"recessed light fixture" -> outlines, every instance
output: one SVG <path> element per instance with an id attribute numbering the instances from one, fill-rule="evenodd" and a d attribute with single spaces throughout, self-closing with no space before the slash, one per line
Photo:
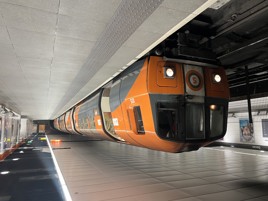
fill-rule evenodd
<path id="1" fill-rule="evenodd" d="M 0 172 L 1 175 L 5 175 L 11 173 L 8 171 L 4 171 Z"/>

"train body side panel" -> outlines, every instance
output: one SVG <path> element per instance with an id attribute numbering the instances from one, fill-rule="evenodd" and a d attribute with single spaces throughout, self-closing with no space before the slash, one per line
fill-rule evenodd
<path id="1" fill-rule="evenodd" d="M 59 130 L 58 118 L 57 118 L 56 119 L 55 118 L 53 122 L 54 128 Z"/>
<path id="2" fill-rule="evenodd" d="M 128 129 L 125 128 L 128 126 L 128 116 L 127 111 L 124 106 L 124 102 L 131 89 L 132 88 L 134 83 L 139 82 L 146 82 L 146 79 L 142 80 L 140 78 L 140 71 L 142 71 L 144 66 L 147 61 L 147 60 L 143 59 L 135 63 L 135 64 L 134 68 L 129 69 L 128 71 L 117 80 L 114 82 L 111 88 L 110 97 L 110 104 L 114 130 L 115 132 L 121 139 L 126 140 L 127 143 L 137 145 L 128 135 Z M 143 86 L 146 87 L 146 85 Z"/>
<path id="3" fill-rule="evenodd" d="M 168 61 L 164 61 L 161 57 L 151 57 L 150 59 L 148 71 L 148 91 L 149 93 L 158 94 L 184 94 L 184 81 L 183 74 L 182 65 L 178 63 Z M 167 78 L 165 75 L 165 69 L 168 67 L 174 69 L 175 73 L 174 77 L 172 78 Z"/>
<path id="4" fill-rule="evenodd" d="M 205 71 L 205 76 L 206 92 L 206 96 L 210 97 L 214 97 L 221 98 L 229 99 L 230 94 L 229 93 L 229 89 L 228 84 L 227 77 L 225 73 L 224 68 L 206 68 Z M 222 82 L 218 83 L 213 80 L 213 76 L 218 73 L 221 77 L 221 81 Z"/>
<path id="5" fill-rule="evenodd" d="M 69 129 L 72 134 L 81 134 L 77 132 L 75 128 L 74 117 L 74 111 L 75 107 L 73 107 L 70 111 L 70 122 L 71 126 L 70 129 Z"/>
<path id="6" fill-rule="evenodd" d="M 110 141 L 114 141 L 111 137 L 107 136 L 103 129 L 103 127 L 100 114 L 96 114 L 94 117 L 94 121 L 96 126 L 95 128 L 97 133 L 100 134 L 100 138 L 106 140 Z"/>
<path id="7" fill-rule="evenodd" d="M 121 81 L 120 79 L 111 84 L 110 87 L 106 88 L 102 91 L 101 105 L 103 125 L 104 128 L 106 133 L 117 141 L 123 141 L 123 140 L 118 133 L 123 131 L 124 133 L 124 123 L 120 108 L 120 99 L 119 94 L 120 96 L 120 89 Z"/>
<path id="8" fill-rule="evenodd" d="M 95 95 L 81 104 L 79 105 L 79 109 L 75 110 L 74 117 L 75 115 L 76 123 L 77 127 L 76 128 L 81 134 L 89 136 L 95 139 L 101 139 L 110 140 L 110 138 L 104 133 L 101 121 L 99 107 L 99 99 L 100 93 L 96 93 Z"/>
<path id="9" fill-rule="evenodd" d="M 130 130 L 128 111 L 124 103 L 131 92 L 131 90 L 135 84 L 135 83 L 139 83 L 139 94 L 146 93 L 146 85 L 143 83 L 146 83 L 146 71 L 144 76 L 144 71 L 148 70 L 147 69 L 147 59 L 145 60 L 139 61 L 136 65 L 135 70 L 131 71 L 119 80 L 115 82 L 111 89 L 110 99 L 111 111 L 115 131 L 117 135 L 118 135 L 128 143 L 134 145 L 141 146 L 141 144 L 139 144 L 132 139 L 129 134 Z"/>
<path id="10" fill-rule="evenodd" d="M 59 130 L 63 132 L 67 132 L 65 125 L 65 119 L 64 121 L 65 117 L 65 112 L 64 114 L 60 116 L 58 120 L 59 124 Z"/>
<path id="11" fill-rule="evenodd" d="M 147 96 L 147 84 L 146 80 L 147 80 L 148 59 L 146 59 L 141 70 L 140 71 L 135 81 L 132 86 L 128 89 L 128 92 L 125 98 L 121 97 L 121 101 L 122 113 L 125 123 L 125 127 L 126 131 L 124 137 L 124 139 L 128 142 L 133 145 L 140 146 L 144 147 L 144 145 L 139 139 L 140 137 L 136 135 L 138 135 L 137 128 L 138 130 L 135 120 L 134 113 L 135 107 L 140 107 L 140 110 L 142 110 L 146 107 L 143 106 L 146 105 L 146 99 L 143 98 Z M 150 115 L 150 109 L 148 104 L 147 106 L 146 106 L 149 112 L 148 115 Z M 121 88 L 123 88 L 125 84 L 123 84 Z M 144 103 L 145 101 L 145 104 L 141 104 Z"/>
<path id="12" fill-rule="evenodd" d="M 72 133 L 71 117 L 71 111 L 70 110 L 66 112 L 65 118 L 65 122 L 66 128 L 68 132 L 68 133 Z"/>

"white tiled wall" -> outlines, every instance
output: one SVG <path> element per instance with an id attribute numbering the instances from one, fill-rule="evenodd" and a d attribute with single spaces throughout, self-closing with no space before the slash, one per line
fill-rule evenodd
<path id="1" fill-rule="evenodd" d="M 247 143 L 243 142 L 240 142 L 240 126 L 239 119 L 248 118 L 248 113 L 239 113 L 235 114 L 235 117 L 229 117 L 228 120 L 227 131 L 225 136 L 223 140 L 225 142 L 231 143 L 235 143 L 248 144 L 249 143 Z M 257 113 L 253 113 L 253 119 L 254 135 L 255 141 L 254 143 L 250 143 L 249 144 L 263 145 L 264 146 L 268 146 L 268 138 L 264 138 L 263 136 L 262 123 L 262 119 L 268 119 L 268 115 L 259 115 L 258 117 Z"/>

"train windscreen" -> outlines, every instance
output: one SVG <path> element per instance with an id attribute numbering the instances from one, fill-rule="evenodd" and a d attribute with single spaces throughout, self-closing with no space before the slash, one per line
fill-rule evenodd
<path id="1" fill-rule="evenodd" d="M 203 104 L 191 103 L 187 103 L 186 106 L 186 129 L 185 127 L 186 133 L 186 139 L 190 140 L 193 139 L 205 139 L 205 117 L 204 106 Z"/>

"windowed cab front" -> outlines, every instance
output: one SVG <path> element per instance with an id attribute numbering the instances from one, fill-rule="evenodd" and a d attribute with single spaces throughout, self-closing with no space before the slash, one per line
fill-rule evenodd
<path id="1" fill-rule="evenodd" d="M 222 138 L 226 133 L 228 110 L 228 104 L 229 92 L 226 75 L 223 68 L 211 66 L 201 63 L 196 63 L 169 59 L 163 60 L 160 59 L 156 60 L 152 60 L 149 65 L 149 92 L 152 109 L 155 114 L 154 123 L 157 135 L 164 140 L 179 142 L 184 142 L 185 146 L 179 151 L 188 151 L 197 149 L 201 146 L 203 146 L 214 140 Z M 158 72 L 157 70 L 156 83 L 150 80 L 155 78 L 150 75 L 154 74 L 153 66 L 157 66 Z M 173 69 L 174 73 L 169 77 L 167 79 L 167 69 Z M 165 89 L 168 85 L 170 88 L 170 94 L 165 94 Z M 180 93 L 175 93 L 177 89 Z"/>
<path id="2" fill-rule="evenodd" d="M 126 96 L 120 100 L 121 104 L 112 115 L 115 115 L 119 112 L 123 116 L 121 128 L 118 124 L 114 127 L 116 133 L 129 144 L 170 152 L 179 152 L 196 150 L 214 140 L 221 138 L 225 135 L 227 124 L 228 102 L 229 94 L 226 75 L 223 68 L 217 67 L 211 67 L 207 65 L 199 63 L 184 63 L 184 61 L 173 60 L 166 59 L 162 57 L 148 57 L 144 62 L 142 67 L 136 75 L 131 87 L 127 91 Z M 216 76 L 219 80 L 214 80 Z"/>

